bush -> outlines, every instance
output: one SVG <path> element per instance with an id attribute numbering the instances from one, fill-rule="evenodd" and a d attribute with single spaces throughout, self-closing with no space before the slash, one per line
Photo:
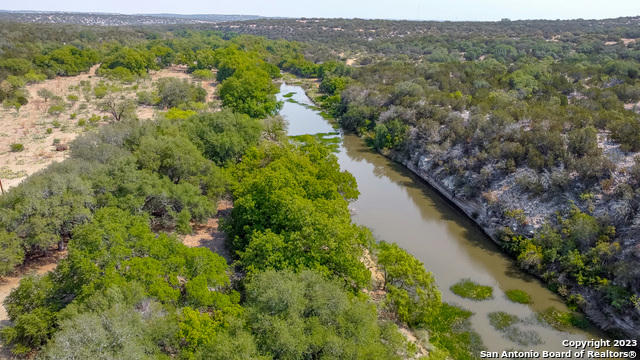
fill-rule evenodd
<path id="1" fill-rule="evenodd" d="M 185 79 L 181 80 L 177 78 L 163 78 L 158 80 L 157 87 L 158 100 L 157 104 L 162 107 L 168 108 L 175 107 L 190 102 L 203 102 L 206 98 L 206 91 L 200 86 L 191 84 Z"/>
<path id="2" fill-rule="evenodd" d="M 66 108 L 64 104 L 54 104 L 49 107 L 47 111 L 49 115 L 58 115 L 65 111 Z"/>
<path id="3" fill-rule="evenodd" d="M 449 288 L 455 294 L 462 297 L 478 301 L 485 300 L 493 298 L 493 291 L 492 287 L 480 285 L 476 283 L 469 279 L 463 279 Z"/>
<path id="4" fill-rule="evenodd" d="M 24 145 L 20 143 L 14 143 L 10 144 L 10 151 L 13 152 L 20 152 L 24 150 Z"/>
<path id="5" fill-rule="evenodd" d="M 202 80 L 211 80 L 215 77 L 212 71 L 208 69 L 196 69 L 198 70 L 193 71 L 192 75 L 195 79 Z"/>
<path id="6" fill-rule="evenodd" d="M 157 104 L 157 100 L 151 92 L 147 91 L 141 91 L 136 93 L 137 101 L 138 104 L 142 105 L 146 105 L 148 106 Z"/>
<path id="7" fill-rule="evenodd" d="M 0 228 L 0 259 L 3 259 L 0 263 L 0 276 L 8 275 L 17 265 L 21 264 L 24 258 L 24 252 L 21 245 L 20 239 L 14 233 L 8 233 Z"/>
<path id="8" fill-rule="evenodd" d="M 557 330 L 561 331 L 565 331 L 571 327 L 586 328 L 589 326 L 589 323 L 583 315 L 572 312 L 564 312 L 557 309 L 553 307 L 551 307 L 538 314 L 539 320 L 547 323 Z"/>
<path id="9" fill-rule="evenodd" d="M 176 218 L 176 230 L 181 234 L 191 234 L 193 230 L 191 225 L 190 223 L 191 219 L 191 215 L 189 211 L 190 210 L 184 209 L 183 210 L 179 212 Z"/>

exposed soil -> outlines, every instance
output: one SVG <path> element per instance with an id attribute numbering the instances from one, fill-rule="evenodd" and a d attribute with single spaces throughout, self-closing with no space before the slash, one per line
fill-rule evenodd
<path id="1" fill-rule="evenodd" d="M 189 247 L 204 247 L 224 257 L 229 264 L 232 262 L 231 255 L 225 244 L 226 236 L 223 232 L 219 230 L 219 220 L 229 215 L 233 206 L 232 200 L 222 200 L 218 202 L 217 209 L 217 213 L 215 217 L 209 218 L 205 224 L 201 224 L 193 225 L 193 234 L 184 236 L 183 241 L 184 244 Z"/>
<path id="2" fill-rule="evenodd" d="M 108 86 L 118 88 L 116 95 L 135 100 L 137 91 L 152 91 L 154 82 L 161 78 L 173 77 L 183 79 L 191 79 L 186 66 L 173 66 L 157 71 L 151 71 L 148 77 L 129 84 L 105 79 L 95 75 L 99 65 L 95 65 L 87 72 L 76 76 L 60 77 L 29 85 L 25 88 L 29 95 L 29 102 L 18 110 L 0 107 L 0 179 L 5 190 L 17 185 L 28 176 L 46 167 L 51 163 L 64 160 L 68 155 L 68 151 L 56 151 L 54 139 L 61 144 L 67 144 L 82 132 L 89 131 L 97 126 L 108 123 L 110 115 L 100 110 L 97 105 L 102 100 L 95 98 L 93 90 L 101 81 Z M 44 99 L 37 94 L 40 89 L 50 90 L 55 96 L 60 97 L 65 106 L 59 113 L 50 114 L 48 110 L 55 101 L 51 99 Z M 152 119 L 157 109 L 151 106 L 137 106 L 136 114 L 139 119 Z M 207 102 L 215 99 L 215 81 L 198 82 L 207 92 Z M 11 152 L 11 144 L 23 144 L 24 150 L 17 152 Z M 90 91 L 82 91 L 81 82 L 89 86 Z M 100 120 L 93 122 L 87 120 L 94 115 Z M 76 97 L 70 101 L 69 96 Z"/>

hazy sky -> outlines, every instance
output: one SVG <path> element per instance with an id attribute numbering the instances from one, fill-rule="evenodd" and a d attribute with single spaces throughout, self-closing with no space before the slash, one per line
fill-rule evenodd
<path id="1" fill-rule="evenodd" d="M 36 10 L 133 13 L 226 14 L 248 14 L 268 16 L 301 17 L 328 17 L 445 20 L 498 20 L 502 18 L 521 19 L 534 19 L 603 18 L 640 15 L 640 0 L 507 0 L 389 0 L 385 1 L 373 0 L 179 0 L 109 0 L 105 1 L 69 0 L 35 0 L 13 1 L 3 0 L 4 4 L 0 3 L 0 9 L 9 10 Z"/>

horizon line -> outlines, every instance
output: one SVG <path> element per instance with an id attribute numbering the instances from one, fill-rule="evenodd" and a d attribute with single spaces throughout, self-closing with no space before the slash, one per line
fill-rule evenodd
<path id="1" fill-rule="evenodd" d="M 264 19 L 332 19 L 355 20 L 372 20 L 395 21 L 432 22 L 501 22 L 506 20 L 515 22 L 518 21 L 593 21 L 612 20 L 624 18 L 635 18 L 640 17 L 640 14 L 614 17 L 594 18 L 522 18 L 512 19 L 507 17 L 496 20 L 473 20 L 469 19 L 463 20 L 433 19 L 388 18 L 345 17 L 323 17 L 293 16 L 274 16 L 251 14 L 231 13 L 233 14 L 217 13 L 181 13 L 165 12 L 143 13 L 123 13 L 117 12 L 95 11 L 54 10 L 14 10 L 0 9 L 0 13 L 54 13 L 108 15 L 139 16 L 164 16 L 168 15 L 181 16 L 204 16 L 208 15 L 229 16 L 251 16 Z M 249 21 L 247 20 L 238 20 L 241 21 Z"/>

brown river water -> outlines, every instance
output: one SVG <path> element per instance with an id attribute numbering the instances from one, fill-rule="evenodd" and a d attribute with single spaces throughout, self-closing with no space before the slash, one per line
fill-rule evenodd
<path id="1" fill-rule="evenodd" d="M 360 195 L 359 199 L 350 205 L 354 222 L 369 228 L 377 239 L 398 244 L 424 263 L 426 269 L 432 272 L 442 293 L 443 301 L 458 305 L 473 312 L 471 319 L 472 327 L 479 334 L 488 350 L 500 352 L 504 350 L 566 351 L 571 349 L 562 345 L 562 340 L 584 340 L 608 338 L 595 329 L 559 331 L 537 320 L 537 313 L 551 307 L 564 311 L 568 310 L 560 297 L 546 288 L 542 282 L 520 270 L 512 259 L 503 253 L 472 221 L 406 168 L 369 149 L 359 137 L 349 134 L 341 134 L 342 141 L 336 154 L 341 168 L 350 172 L 356 178 Z M 282 84 L 277 98 L 285 103 L 280 113 L 288 123 L 288 135 L 328 133 L 337 131 L 317 111 L 309 107 L 312 103 L 301 87 Z M 542 343 L 536 345 L 522 345 L 508 339 L 505 334 L 493 328 L 489 322 L 488 313 L 503 311 L 523 319 L 517 326 L 522 331 L 537 334 Z M 474 301 L 457 296 L 450 291 L 448 287 L 465 278 L 493 287 L 493 299 L 482 301 Z M 527 305 L 512 302 L 505 297 L 505 290 L 518 289 L 526 291 L 532 297 L 532 303 Z"/>

